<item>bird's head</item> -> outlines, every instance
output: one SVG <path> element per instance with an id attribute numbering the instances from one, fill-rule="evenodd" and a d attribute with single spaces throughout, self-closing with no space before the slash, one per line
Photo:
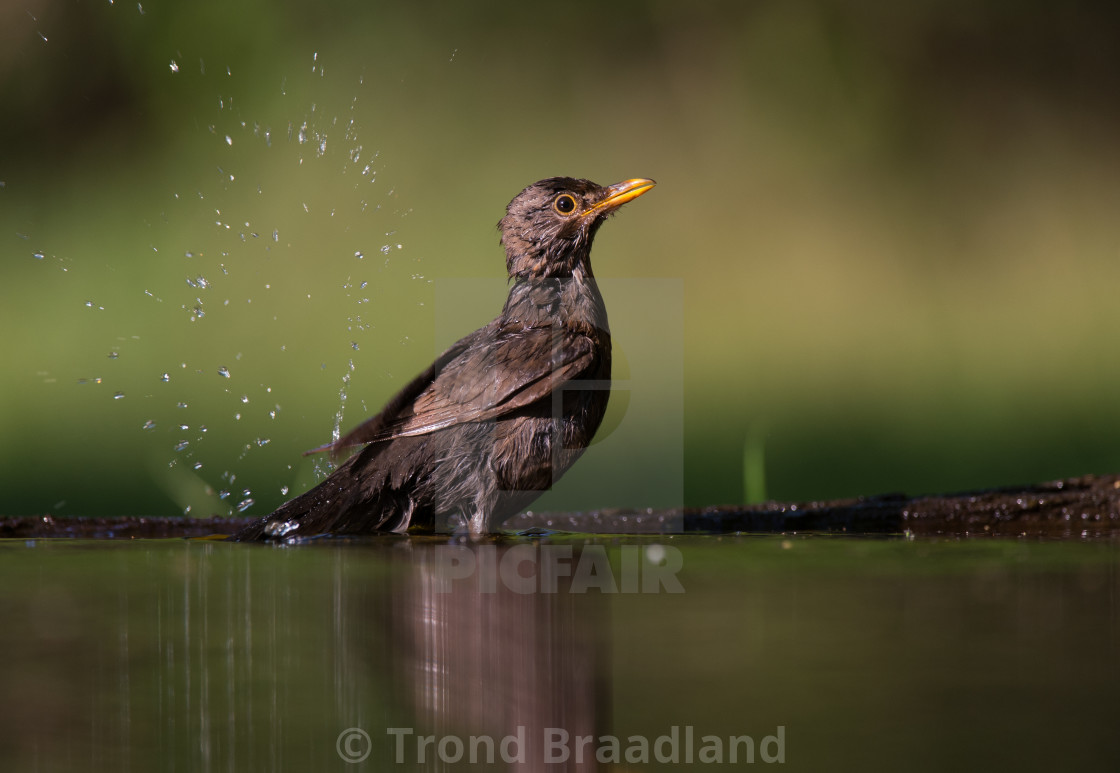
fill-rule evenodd
<path id="1" fill-rule="evenodd" d="M 583 179 L 558 177 L 542 180 L 527 187 L 509 203 L 506 216 L 498 223 L 507 257 L 507 269 L 511 278 L 524 279 L 571 276 L 578 265 L 590 274 L 590 250 L 595 233 L 603 221 L 620 206 L 650 190 L 656 184 L 651 179 L 632 179 L 604 187 Z"/>

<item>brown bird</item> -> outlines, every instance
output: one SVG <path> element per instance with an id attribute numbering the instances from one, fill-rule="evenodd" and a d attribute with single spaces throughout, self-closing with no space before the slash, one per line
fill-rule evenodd
<path id="1" fill-rule="evenodd" d="M 605 306 L 593 276 L 589 255 L 597 229 L 618 207 L 650 190 L 656 184 L 650 179 L 630 179 L 605 188 L 587 180 L 560 177 L 541 180 L 516 195 L 498 225 L 512 287 L 500 317 L 457 342 L 395 396 L 382 411 L 328 447 L 334 454 L 356 445 L 365 445 L 318 485 L 235 534 L 234 540 L 287 539 L 316 535 L 425 530 L 469 531 L 473 535 L 489 533 L 548 489 L 585 450 L 604 416 L 610 392 L 611 342 Z"/>

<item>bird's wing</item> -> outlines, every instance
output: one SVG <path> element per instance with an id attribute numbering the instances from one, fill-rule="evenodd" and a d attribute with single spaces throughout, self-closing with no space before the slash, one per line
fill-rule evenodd
<path id="1" fill-rule="evenodd" d="M 349 446 L 401 437 L 426 434 L 461 423 L 492 420 L 545 398 L 566 381 L 578 377 L 591 366 L 596 355 L 594 343 L 586 336 L 565 334 L 553 327 L 510 330 L 488 326 L 457 343 L 399 393 L 381 413 L 356 428 L 331 446 L 336 450 Z"/>

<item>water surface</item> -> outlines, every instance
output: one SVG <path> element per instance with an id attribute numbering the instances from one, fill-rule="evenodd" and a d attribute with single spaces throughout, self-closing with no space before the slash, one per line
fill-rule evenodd
<path id="1" fill-rule="evenodd" d="M 1113 542 L 946 541 L 817 537 L 665 537 L 511 540 L 472 546 L 406 538 L 330 541 L 284 548 L 185 540 L 114 542 L 56 540 L 0 541 L 0 766 L 5 770 L 395 770 L 451 768 L 457 749 L 468 760 L 472 736 L 480 759 L 493 743 L 496 769 L 533 770 L 569 751 L 569 760 L 550 769 L 573 769 L 577 736 L 589 736 L 581 769 L 605 768 L 594 755 L 634 754 L 626 769 L 661 769 L 692 756 L 692 767 L 725 767 L 734 741 L 740 766 L 750 751 L 754 767 L 806 770 L 1108 770 L 1120 763 L 1120 665 L 1120 575 Z M 719 746 L 724 764 L 702 764 L 704 743 L 710 760 Z M 421 763 L 416 736 L 433 736 Z M 501 762 L 502 742 L 514 763 Z"/>

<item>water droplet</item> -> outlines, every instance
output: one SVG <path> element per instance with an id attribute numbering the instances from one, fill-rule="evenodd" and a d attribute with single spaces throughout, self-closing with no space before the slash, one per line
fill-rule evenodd
<path id="1" fill-rule="evenodd" d="M 277 243 L 279 238 L 278 229 L 274 229 L 273 234 L 273 241 Z"/>
<path id="2" fill-rule="evenodd" d="M 247 498 L 239 502 L 237 506 L 237 512 L 244 512 L 251 507 L 252 507 L 255 502 L 252 498 Z"/>
<path id="3" fill-rule="evenodd" d="M 277 520 L 269 523 L 265 528 L 264 532 L 266 536 L 275 538 L 285 536 L 290 533 L 299 529 L 299 523 L 293 520 L 281 521 Z"/>
<path id="4" fill-rule="evenodd" d="M 227 490 L 220 490 L 218 493 L 219 499 L 224 500 L 230 496 L 230 492 Z"/>
<path id="5" fill-rule="evenodd" d="M 188 403 L 181 401 L 177 403 L 177 407 L 180 408 L 184 408 L 184 409 L 188 407 Z"/>
<path id="6" fill-rule="evenodd" d="M 162 373 L 160 379 L 163 382 L 169 382 L 170 378 L 169 373 L 167 372 Z"/>
<path id="7" fill-rule="evenodd" d="M 388 255 L 391 249 L 390 245 L 386 244 L 380 248 L 381 253 L 387 255 Z"/>
<path id="8" fill-rule="evenodd" d="M 37 251 L 33 253 L 33 257 L 36 259 L 41 260 L 45 258 L 45 253 L 44 253 L 40 251 Z"/>
<path id="9" fill-rule="evenodd" d="M 119 357 L 119 353 L 115 351 L 112 351 L 107 355 L 109 359 L 114 360 L 118 359 Z"/>
<path id="10" fill-rule="evenodd" d="M 270 443 L 270 438 L 259 438 L 255 441 L 260 448 Z"/>
<path id="11" fill-rule="evenodd" d="M 179 66 L 175 60 L 170 60 L 170 68 L 173 73 L 179 73 Z"/>
<path id="12" fill-rule="evenodd" d="M 285 496 L 287 495 L 289 491 L 289 487 L 286 485 L 281 487 L 280 492 L 281 494 Z"/>
<path id="13" fill-rule="evenodd" d="M 142 425 L 142 429 L 148 430 L 152 429 L 156 427 L 156 423 L 152 420 L 148 420 Z"/>
<path id="14" fill-rule="evenodd" d="M 351 341 L 351 345 L 352 349 L 356 351 L 360 350 L 359 344 L 355 341 Z"/>
<path id="15" fill-rule="evenodd" d="M 227 145 L 232 146 L 233 141 L 231 136 L 227 135 L 226 134 L 225 139 Z"/>
<path id="16" fill-rule="evenodd" d="M 172 447 L 175 452 L 180 452 L 188 448 L 189 444 L 189 440 L 181 440 Z"/>
<path id="17" fill-rule="evenodd" d="M 242 403 L 248 403 L 249 399 L 247 395 L 242 395 L 240 399 Z"/>
<path id="18" fill-rule="evenodd" d="M 196 462 L 192 467 L 194 470 L 198 470 L 202 468 L 204 463 L 200 462 Z"/>
<path id="19" fill-rule="evenodd" d="M 189 425 L 185 424 L 180 424 L 179 427 L 180 430 L 185 431 L 189 430 Z"/>
<path id="20" fill-rule="evenodd" d="M 124 398 L 125 394 L 123 391 L 119 391 L 115 393 L 114 392 L 113 399 L 115 400 L 119 400 L 123 398 Z"/>
<path id="21" fill-rule="evenodd" d="M 222 366 L 217 370 L 219 375 L 225 378 L 230 378 L 230 373 L 226 367 Z"/>

